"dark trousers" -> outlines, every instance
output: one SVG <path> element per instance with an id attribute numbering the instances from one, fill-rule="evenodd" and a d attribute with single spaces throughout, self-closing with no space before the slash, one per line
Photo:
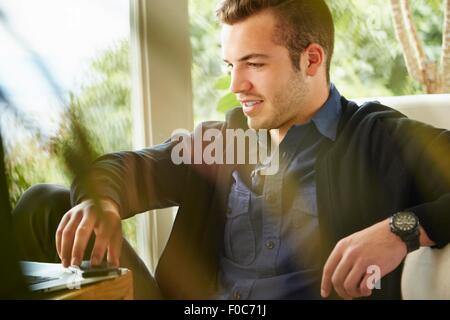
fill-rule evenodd
<path id="1" fill-rule="evenodd" d="M 61 219 L 65 213 L 71 209 L 70 198 L 70 193 L 67 188 L 55 185 L 47 184 L 40 184 L 32 187 L 25 192 L 19 200 L 16 207 L 13 211 L 13 219 L 14 231 L 18 248 L 18 255 L 21 260 L 28 260 L 42 262 L 60 263 L 60 260 L 56 250 L 55 237 L 56 230 Z M 136 299 L 161 299 L 163 298 L 156 282 L 145 265 L 127 241 L 124 239 L 121 252 L 120 263 L 121 266 L 132 270 L 134 279 L 134 295 Z M 84 259 L 89 261 L 94 238 L 94 235 L 90 240 L 86 250 Z"/>

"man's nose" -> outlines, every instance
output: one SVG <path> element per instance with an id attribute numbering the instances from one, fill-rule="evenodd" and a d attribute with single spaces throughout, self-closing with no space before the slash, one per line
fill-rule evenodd
<path id="1" fill-rule="evenodd" d="M 252 86 L 251 82 L 240 72 L 236 70 L 231 72 L 231 77 L 230 90 L 231 92 L 236 94 L 244 92 L 247 92 L 251 90 Z"/>

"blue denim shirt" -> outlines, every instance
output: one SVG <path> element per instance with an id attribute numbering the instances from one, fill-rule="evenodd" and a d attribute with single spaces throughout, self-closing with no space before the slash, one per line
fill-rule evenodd
<path id="1" fill-rule="evenodd" d="M 342 110 L 340 93 L 331 83 L 329 99 L 307 124 L 292 126 L 279 146 L 280 156 L 280 167 L 277 174 L 265 176 L 252 175 L 251 182 L 249 186 L 244 181 L 251 181 L 240 176 L 240 172 L 236 170 L 232 173 L 233 179 L 228 202 L 228 209 L 224 235 L 224 245 L 219 266 L 219 299 L 320 299 L 321 270 L 320 265 L 320 237 L 318 225 L 315 172 L 315 162 L 321 142 L 325 139 L 335 140 L 338 124 Z"/>

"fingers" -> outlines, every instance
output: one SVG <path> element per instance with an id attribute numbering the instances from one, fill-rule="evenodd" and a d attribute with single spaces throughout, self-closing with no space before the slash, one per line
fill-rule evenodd
<path id="1" fill-rule="evenodd" d="M 97 230 L 95 230 L 96 236 L 95 244 L 94 245 L 91 256 L 91 265 L 99 265 L 102 261 L 105 255 L 107 249 L 111 248 L 111 252 L 109 254 L 113 260 L 119 264 L 118 262 L 120 254 L 120 249 L 122 235 L 121 230 L 121 225 L 120 221 L 112 220 L 107 223 L 100 224 Z"/>
<path id="2" fill-rule="evenodd" d="M 332 288 L 332 277 L 337 266 L 342 257 L 341 246 L 340 242 L 339 242 L 328 258 L 323 271 L 321 286 L 321 297 L 326 298 L 330 295 Z"/>
<path id="3" fill-rule="evenodd" d="M 365 269 L 362 265 L 358 264 L 356 264 L 351 270 L 344 282 L 343 285 L 343 289 L 345 292 L 347 296 L 354 298 L 364 296 L 361 292 L 360 287 L 361 281 L 365 275 Z"/>
<path id="4" fill-rule="evenodd" d="M 63 217 L 60 222 L 57 229 L 55 237 L 56 237 L 56 247 L 59 258 L 62 260 L 61 248 L 62 244 L 62 237 L 63 231 L 65 227 L 70 220 L 71 216 L 71 211 L 68 211 Z"/>
<path id="5" fill-rule="evenodd" d="M 72 251 L 71 265 L 75 265 L 79 266 L 82 260 L 89 240 L 94 228 L 95 222 L 95 213 L 91 211 L 85 214 L 78 227 L 75 234 L 75 238 Z"/>
<path id="6" fill-rule="evenodd" d="M 69 222 L 67 223 L 62 232 L 61 253 L 61 257 L 63 266 L 66 267 L 70 266 L 73 245 L 76 231 L 82 219 L 83 215 L 83 211 L 77 211 L 72 214 Z"/>
<path id="7" fill-rule="evenodd" d="M 370 278 L 369 278 L 372 274 L 367 272 L 365 264 L 360 262 L 355 258 L 356 254 L 351 251 L 347 251 L 338 261 L 336 257 L 340 256 L 339 252 L 336 249 L 336 252 L 331 254 L 326 266 L 327 269 L 324 268 L 324 272 L 322 286 L 322 294 L 328 294 L 324 297 L 327 297 L 333 288 L 340 297 L 344 299 L 348 299 L 371 296 L 373 288 L 368 285 Z M 329 287 L 324 286 L 328 282 Z"/>
<path id="8" fill-rule="evenodd" d="M 344 255 L 342 259 L 339 262 L 331 278 L 331 281 L 335 290 L 338 295 L 344 299 L 351 299 L 352 297 L 348 294 L 347 293 L 344 287 L 344 280 L 345 282 L 347 276 L 352 269 L 352 265 L 353 265 L 352 261 L 349 257 Z"/>
<path id="9" fill-rule="evenodd" d="M 107 249 L 108 251 L 108 261 L 118 266 L 122 241 L 121 220 L 118 208 L 115 204 L 110 201 L 102 201 L 103 214 L 99 215 L 96 210 L 91 201 L 88 200 L 75 207 L 64 215 L 58 227 L 56 234 L 56 247 L 64 267 L 71 265 L 80 265 L 90 238 L 93 232 L 97 235 L 91 257 L 91 264 L 96 265 L 101 263 Z"/>
<path id="10" fill-rule="evenodd" d="M 101 235 L 100 236 L 96 236 L 94 247 L 92 251 L 91 258 L 91 265 L 95 266 L 99 265 L 102 261 L 106 251 L 107 245 L 107 239 L 105 236 Z"/>
<path id="11" fill-rule="evenodd" d="M 374 284 L 370 285 L 369 286 L 370 281 L 370 277 L 373 276 L 369 273 L 365 273 L 363 279 L 360 284 L 359 287 L 360 292 L 361 296 L 366 297 L 370 296 L 372 293 L 372 289 L 374 288 Z"/>
<path id="12" fill-rule="evenodd" d="M 110 244 L 107 249 L 107 259 L 108 263 L 117 267 L 119 266 L 120 254 L 122 246 L 123 237 L 121 232 L 115 232 L 112 237 L 110 243 Z"/>

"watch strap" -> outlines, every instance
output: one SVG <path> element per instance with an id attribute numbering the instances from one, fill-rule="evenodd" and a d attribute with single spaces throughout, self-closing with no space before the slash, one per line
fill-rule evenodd
<path id="1" fill-rule="evenodd" d="M 407 253 L 409 253 L 416 250 L 420 248 L 420 233 L 418 228 L 414 233 L 407 235 L 402 237 L 402 239 L 405 243 L 407 248 Z"/>

